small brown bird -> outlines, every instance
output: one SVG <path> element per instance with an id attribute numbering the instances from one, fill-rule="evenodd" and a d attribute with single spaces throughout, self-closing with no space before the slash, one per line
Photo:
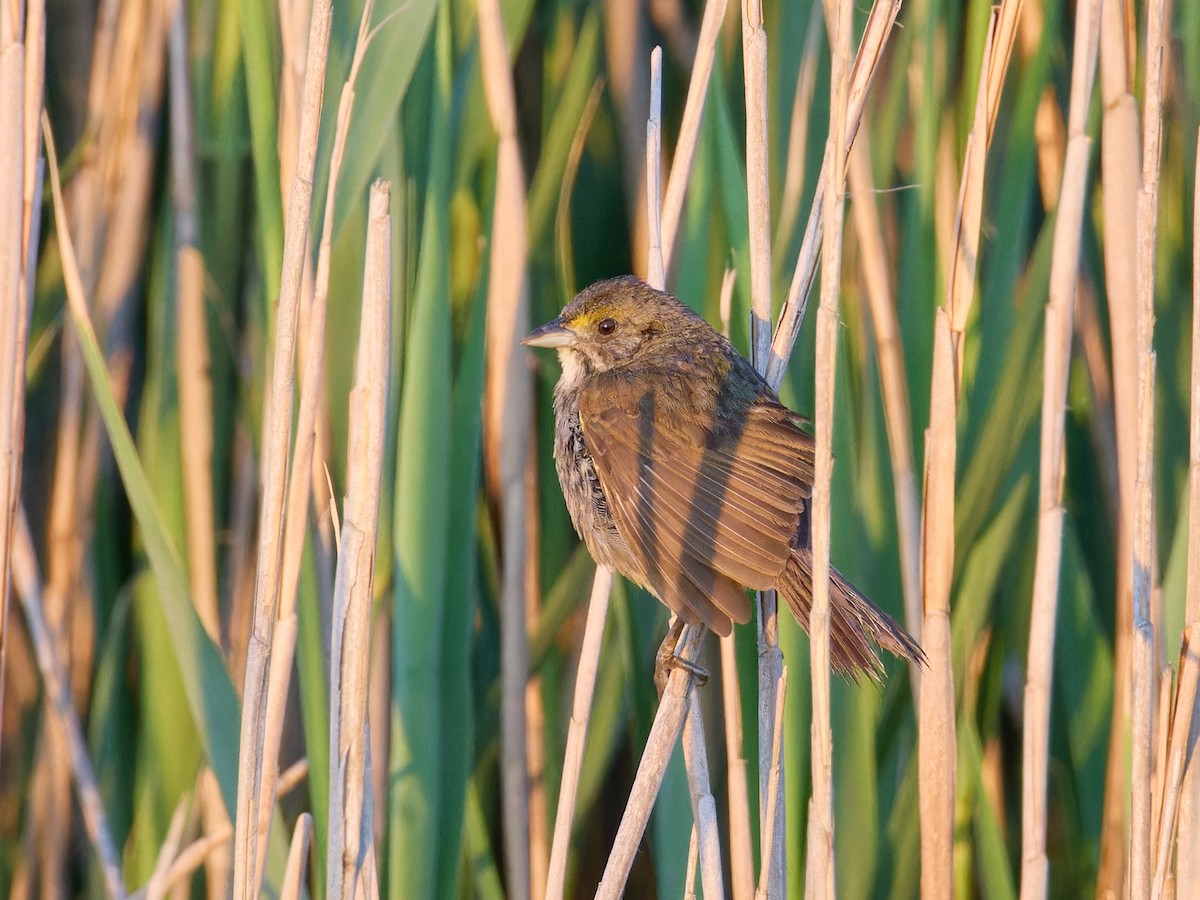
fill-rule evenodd
<path id="1" fill-rule="evenodd" d="M 806 630 L 812 601 L 812 563 L 806 507 L 814 474 L 814 443 L 802 417 L 783 406 L 762 377 L 723 337 L 677 299 L 628 276 L 596 283 L 578 294 L 556 319 L 530 333 L 523 344 L 557 349 L 563 370 L 554 392 L 556 467 L 571 519 L 594 558 L 649 590 L 687 624 L 702 624 L 724 636 L 751 616 L 746 589 L 777 589 Z M 917 642 L 831 568 L 831 653 L 834 669 L 853 678 L 862 670 L 878 678 L 882 668 L 872 641 L 909 660 L 925 659 Z"/>

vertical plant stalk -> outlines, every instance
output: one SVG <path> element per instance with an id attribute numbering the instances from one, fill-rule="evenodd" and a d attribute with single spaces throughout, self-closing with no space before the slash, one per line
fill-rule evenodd
<path id="1" fill-rule="evenodd" d="M 831 181 L 832 157 L 826 152 L 818 179 L 806 228 L 790 287 L 774 333 L 765 377 L 774 390 L 778 390 L 803 319 L 814 280 L 819 256 L 818 249 L 824 225 L 824 194 Z M 901 0 L 874 0 L 851 72 L 844 141 L 839 149 L 844 159 L 852 147 L 865 107 L 866 95 L 875 74 L 901 5 Z M 836 185 L 839 192 L 845 188 L 843 182 Z"/>
<path id="2" fill-rule="evenodd" d="M 489 262 L 485 402 L 485 473 L 502 522 L 501 651 L 501 763 L 506 886 L 514 896 L 527 897 L 531 894 L 529 823 L 529 786 L 525 702 L 529 668 L 526 611 L 526 473 L 532 415 L 532 371 L 519 342 L 528 330 L 529 314 L 525 268 L 528 253 L 525 184 L 518 139 L 516 103 L 499 0 L 478 0 L 481 64 L 486 102 L 499 142 Z"/>
<path id="3" fill-rule="evenodd" d="M 918 714 L 921 851 L 921 896 L 930 898 L 951 896 L 955 773 L 954 699 L 948 610 L 954 559 L 954 489 L 956 466 L 956 422 L 955 357 L 949 312 L 941 306 L 935 316 L 929 427 L 926 434 L 922 537 L 923 646 L 931 665 L 922 677 Z"/>
<path id="4" fill-rule="evenodd" d="M 313 469 L 323 385 L 323 372 L 333 227 L 340 173 L 355 99 L 355 87 L 362 63 L 375 31 L 369 30 L 375 2 L 368 0 L 363 6 L 351 67 L 339 99 L 315 277 L 303 272 L 301 290 L 311 289 L 296 429 L 287 486 L 280 575 L 271 650 L 263 743 L 264 771 L 257 813 L 258 842 L 266 846 L 277 789 L 278 760 L 298 634 L 297 595 L 314 482 L 309 474 Z M 266 856 L 259 855 L 255 884 L 262 884 Z"/>
<path id="5" fill-rule="evenodd" d="M 364 884 L 376 880 L 365 871 L 372 835 L 368 819 L 370 784 L 367 771 L 368 743 L 367 714 L 374 569 L 389 375 L 391 258 L 390 184 L 377 181 L 370 190 L 363 296 L 354 385 L 350 397 L 346 495 L 334 595 L 331 648 L 330 731 L 331 770 L 327 854 L 327 896 L 333 898 L 363 896 Z"/>
<path id="6" fill-rule="evenodd" d="M 1061 562 L 1064 511 L 1062 505 L 1065 458 L 1065 418 L 1082 225 L 1091 139 L 1085 134 L 1098 52 L 1099 2 L 1092 0 L 1080 6 L 1076 16 L 1068 141 L 1056 221 L 1045 325 L 1037 548 L 1034 578 L 1023 721 L 1021 897 L 1025 900 L 1045 897 L 1048 884 L 1048 861 L 1045 848 L 1047 816 L 1046 802 L 1055 630 Z"/>
<path id="7" fill-rule="evenodd" d="M 678 230 L 694 157 L 721 24 L 725 15 L 728 0 L 706 0 L 678 138 L 671 166 L 661 213 L 661 245 L 663 249 L 664 269 L 669 272 L 677 242 Z"/>
<path id="8" fill-rule="evenodd" d="M 777 829 L 774 817 L 782 810 L 777 798 L 781 789 L 783 767 L 782 754 L 782 729 L 776 729 L 771 750 L 771 762 L 767 783 L 767 802 L 768 818 L 763 832 L 773 834 Z M 770 876 L 772 869 L 771 855 L 774 849 L 774 841 L 762 841 L 762 858 L 760 866 L 761 877 L 755 896 L 758 900 L 767 900 Z M 781 670 L 780 681 L 775 694 L 776 707 L 774 719 L 778 722 L 782 722 L 785 708 L 788 670 L 786 666 Z M 808 867 L 807 872 L 816 871 L 812 867 Z"/>
<path id="9" fill-rule="evenodd" d="M 1137 330 L 1139 377 L 1138 436 L 1134 515 L 1132 727 L 1132 786 L 1129 887 L 1132 896 L 1143 897 L 1149 893 L 1151 877 L 1151 792 L 1154 742 L 1153 709 L 1157 666 L 1154 649 L 1154 627 L 1151 620 L 1153 549 L 1154 411 L 1156 356 L 1153 345 L 1156 237 L 1161 139 L 1161 99 L 1164 48 L 1163 43 L 1164 12 L 1162 0 L 1151 0 L 1147 8 L 1145 89 L 1144 94 L 1142 174 L 1137 206 Z"/>
<path id="10" fill-rule="evenodd" d="M 721 847 L 716 802 L 711 791 L 701 708 L 697 692 L 694 688 L 687 695 L 687 712 L 682 734 L 685 762 L 692 801 L 694 825 L 704 897 L 724 898 L 725 892 L 721 861 Z"/>
<path id="11" fill-rule="evenodd" d="M 215 519 L 211 463 L 213 448 L 212 420 L 213 403 L 204 291 L 204 262 L 198 246 L 199 234 L 196 213 L 196 182 L 192 94 L 188 66 L 187 5 L 180 0 L 171 16 L 168 41 L 170 103 L 171 189 L 175 215 L 177 306 L 177 375 L 179 384 L 181 447 L 189 585 L 198 614 L 212 641 L 221 646 L 220 620 L 216 579 Z"/>
<path id="12" fill-rule="evenodd" d="M 729 811 L 728 838 L 730 849 L 730 880 L 733 900 L 750 900 L 754 892 L 754 873 L 751 838 L 748 783 L 745 759 L 742 752 L 743 740 L 743 719 L 737 676 L 736 647 L 734 638 L 731 634 L 720 639 L 721 678 L 727 760 L 727 791 Z"/>
<path id="13" fill-rule="evenodd" d="M 866 296 L 874 336 L 893 476 L 899 550 L 906 628 L 920 642 L 922 618 L 920 584 L 920 506 L 914 468 L 911 415 L 902 341 L 882 224 L 874 198 L 875 192 L 868 148 L 860 131 L 858 146 L 849 157 L 849 182 L 852 199 L 851 209 L 857 238 L 860 245 Z M 919 685 L 921 669 L 918 663 L 910 663 L 914 690 Z"/>
<path id="14" fill-rule="evenodd" d="M 288 474 L 287 467 L 293 405 L 295 336 L 300 288 L 307 250 L 312 191 L 332 10 L 330 0 L 314 0 L 309 36 L 297 166 L 288 201 L 281 281 L 268 408 L 264 412 L 264 440 L 262 485 L 255 596 L 244 683 L 239 758 L 237 807 L 235 815 L 234 899 L 245 900 L 257 896 L 257 874 L 260 870 L 257 825 L 265 763 L 263 752 L 264 722 L 267 710 L 268 681 L 280 567 L 284 503 Z"/>
<path id="15" fill-rule="evenodd" d="M 1200 640 L 1200 227 L 1200 162 L 1200 131 L 1198 133 L 1193 205 L 1193 288 L 1192 351 L 1190 395 L 1188 535 L 1188 560 L 1186 590 L 1186 617 L 1192 636 Z M 1176 884 L 1196 884 L 1200 878 L 1200 852 L 1197 847 L 1200 833 L 1200 767 L 1194 761 L 1185 768 L 1182 791 L 1177 856 Z M 1195 747 L 1200 736 L 1200 710 L 1194 704 L 1188 746 Z"/>
<path id="16" fill-rule="evenodd" d="M 830 585 L 832 448 L 844 213 L 845 153 L 841 151 L 847 124 L 852 14 L 851 0 L 839 0 L 831 25 L 831 112 L 826 157 L 831 160 L 830 180 L 839 190 L 827 190 L 822 199 L 825 206 L 822 251 L 823 273 L 817 319 L 815 358 L 815 456 L 812 495 L 812 607 L 809 620 L 812 658 L 812 808 L 808 836 L 806 894 L 810 899 L 835 897 L 833 778 L 833 753 L 830 697 Z M 768 897 L 782 897 L 769 882 Z"/>
<path id="17" fill-rule="evenodd" d="M 650 100 L 649 113 L 646 125 L 646 181 L 648 202 L 647 207 L 648 234 L 647 281 L 653 287 L 660 290 L 666 290 L 666 280 L 662 238 L 662 181 L 661 174 L 662 140 L 661 111 L 662 52 L 660 46 L 654 46 L 650 56 Z"/>
<path id="18" fill-rule="evenodd" d="M 5 661 L 7 656 L 9 598 L 11 583 L 10 563 L 12 551 L 13 525 L 18 499 L 22 433 L 16 426 L 24 419 L 16 409 L 23 401 L 25 350 L 20 346 L 24 328 L 25 302 L 24 281 L 25 255 L 22 248 L 25 135 L 25 44 L 9 14 L 20 7 L 14 4 L 0 15 L 4 27 L 0 29 L 0 158 L 6 161 L 0 176 L 0 295 L 9 299 L 0 306 L 0 711 L 3 707 Z"/>
<path id="19" fill-rule="evenodd" d="M 1157 825 L 1154 854 L 1155 864 L 1151 898 L 1159 900 L 1167 895 L 1167 881 L 1172 869 L 1171 863 L 1174 856 L 1175 831 L 1179 813 L 1184 772 L 1190 750 L 1190 736 L 1195 725 L 1195 713 L 1197 694 L 1197 682 L 1200 677 L 1200 656 L 1192 640 L 1200 636 L 1194 626 L 1190 624 L 1184 630 L 1181 650 L 1178 687 L 1171 716 L 1166 763 L 1163 769 L 1163 802 Z M 1181 844 L 1179 850 L 1181 854 L 1190 853 L 1192 849 Z M 1180 881 L 1176 870 L 1175 884 L 1195 884 Z"/>
<path id="20" fill-rule="evenodd" d="M 771 244 L 768 115 L 767 37 L 765 32 L 761 0 L 743 0 L 741 12 L 746 118 L 746 179 L 748 214 L 751 302 L 750 360 L 759 372 L 765 374 L 769 354 L 771 334 Z M 786 874 L 786 848 L 783 809 L 767 810 L 767 783 L 762 773 L 768 772 L 775 729 L 780 723 L 775 720 L 775 693 L 783 663 L 778 641 L 778 602 L 776 592 L 768 590 L 756 594 L 758 657 L 758 749 L 761 840 L 773 842 L 772 869 L 769 875 L 769 894 L 773 897 L 783 896 Z M 768 818 L 775 822 L 774 831 L 766 832 L 763 827 Z M 777 794 L 777 802 L 782 804 L 785 792 Z"/>
<path id="21" fill-rule="evenodd" d="M 82 725 L 76 712 L 66 667 L 60 657 L 44 615 L 42 589 L 33 542 L 25 515 L 22 509 L 15 518 L 12 553 L 12 577 L 22 605 L 44 686 L 46 707 L 62 726 L 86 831 L 98 858 L 107 895 L 111 898 L 123 898 L 125 894 L 119 855 L 109 824 Z"/>
<path id="22" fill-rule="evenodd" d="M 1139 113 L 1133 90 L 1132 41 L 1126 30 L 1127 0 L 1102 0 L 1100 60 L 1100 83 L 1103 108 L 1100 157 L 1104 230 L 1103 253 L 1112 360 L 1118 496 L 1117 522 L 1112 721 L 1108 745 L 1096 896 L 1116 895 L 1124 891 L 1128 845 L 1128 747 L 1130 714 L 1134 496 L 1136 476 L 1138 383 L 1136 306 L 1137 302 L 1136 256 L 1128 251 L 1136 244 L 1136 208 L 1140 167 Z"/>

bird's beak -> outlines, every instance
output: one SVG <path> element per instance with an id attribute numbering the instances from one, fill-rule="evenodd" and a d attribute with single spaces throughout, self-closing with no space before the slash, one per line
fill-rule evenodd
<path id="1" fill-rule="evenodd" d="M 521 343 L 528 346 L 548 348 L 558 348 L 571 346 L 575 343 L 577 336 L 574 331 L 564 326 L 559 319 L 555 319 L 536 329 L 523 339 Z"/>

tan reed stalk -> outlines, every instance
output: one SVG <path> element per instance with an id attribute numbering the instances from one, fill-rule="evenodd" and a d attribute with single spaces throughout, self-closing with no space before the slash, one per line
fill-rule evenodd
<path id="1" fill-rule="evenodd" d="M 695 884 L 695 878 L 699 864 L 699 839 L 697 833 L 697 827 L 694 822 L 690 830 L 686 874 L 684 886 L 684 900 L 692 900 L 696 897 Z"/>
<path id="2" fill-rule="evenodd" d="M 769 385 L 778 390 L 803 319 L 815 275 L 818 259 L 817 249 L 823 227 L 824 205 L 823 196 L 830 180 L 831 157 L 827 154 L 823 161 L 801 247 L 788 294 L 774 333 L 766 375 Z M 864 112 L 866 95 L 900 8 L 901 0 L 876 0 L 871 8 L 850 76 L 845 140 L 838 151 L 846 155 L 851 148 Z M 844 183 L 837 186 L 840 192 L 844 187 Z"/>
<path id="3" fill-rule="evenodd" d="M 314 460 L 324 382 L 323 373 L 333 228 L 339 179 L 355 97 L 355 87 L 363 59 L 374 33 L 369 26 L 375 3 L 369 0 L 364 4 L 351 66 L 339 100 L 315 277 L 309 282 L 307 252 L 301 290 L 312 289 L 302 350 L 304 357 L 295 435 L 286 493 L 286 510 L 283 525 L 282 561 L 272 638 L 262 753 L 265 765 L 257 812 L 257 840 L 265 847 L 274 807 L 278 759 L 291 680 L 298 627 L 296 600 L 312 496 Z M 266 856 L 259 855 L 255 883 L 261 886 Z"/>
<path id="4" fill-rule="evenodd" d="M 754 892 L 754 872 L 751 839 L 748 787 L 745 759 L 742 754 L 743 732 L 741 701 L 739 696 L 734 638 L 731 634 L 719 640 L 727 762 L 727 789 L 729 812 L 728 837 L 730 849 L 730 882 L 733 900 L 749 900 Z"/>
<path id="5" fill-rule="evenodd" d="M 924 526 L 922 537 L 923 581 L 923 621 L 921 631 L 929 668 L 921 674 L 918 706 L 921 833 L 921 891 L 923 897 L 951 896 L 954 883 L 954 864 L 957 743 L 949 604 L 955 557 L 955 478 L 957 458 L 956 424 L 965 348 L 965 330 L 975 291 L 986 159 L 989 142 L 990 102 L 998 102 L 1000 85 L 989 82 L 993 76 L 1002 83 L 1005 69 L 992 66 L 995 56 L 1008 54 L 1011 44 L 997 46 L 997 34 L 1006 41 L 1012 34 L 996 30 L 1001 14 L 1011 23 L 1015 3 L 1005 3 L 1002 13 L 993 10 L 988 23 L 975 100 L 973 125 L 967 139 L 953 223 L 947 234 L 951 248 L 946 301 L 936 318 L 929 427 L 926 456 Z"/>
<path id="6" fill-rule="evenodd" d="M 501 765 L 506 883 L 513 896 L 530 896 L 529 792 L 525 701 L 529 670 L 526 610 L 526 485 L 533 398 L 532 368 L 520 341 L 529 329 L 529 307 L 525 268 L 528 254 L 526 188 L 517 131 L 516 102 L 499 0 L 478 0 L 481 65 L 487 106 L 499 140 L 488 277 L 487 354 L 484 405 L 484 469 L 493 501 L 499 508 L 502 523 L 501 650 Z"/>
<path id="7" fill-rule="evenodd" d="M 647 230 L 647 187 L 643 168 L 644 146 L 644 120 L 648 107 L 644 99 L 650 95 L 649 82 L 643 61 L 648 55 L 647 39 L 641 6 L 624 0 L 603 0 L 604 52 L 608 85 L 617 110 L 621 137 L 622 178 L 629 219 L 630 248 L 634 271 L 639 274 L 647 271 L 642 253 L 649 245 Z"/>
<path id="8" fill-rule="evenodd" d="M 688 185 L 719 34 L 728 0 L 706 0 L 696 52 L 693 62 L 685 104 L 662 207 L 661 243 L 663 248 L 664 268 L 669 270 L 677 241 L 678 226 Z"/>
<path id="9" fill-rule="evenodd" d="M 750 900 L 755 890 L 748 782 L 743 747 L 743 718 L 736 657 L 736 641 L 732 633 L 719 639 L 720 653 L 722 696 L 727 764 L 728 839 L 730 850 L 730 878 L 733 900 Z M 722 279 L 719 303 L 722 332 L 728 337 L 731 306 L 737 272 L 727 268 Z M 775 721 L 781 721 L 780 715 L 775 715 Z M 768 809 L 773 808 L 768 797 Z"/>
<path id="10" fill-rule="evenodd" d="M 814 95 L 819 58 L 819 44 L 823 28 L 822 7 L 814 3 L 802 53 L 793 99 L 790 126 L 785 157 L 784 178 L 773 256 L 776 266 L 785 249 L 790 245 L 798 219 L 803 191 L 810 115 Z"/>
<path id="11" fill-rule="evenodd" d="M 650 55 L 650 104 L 646 127 L 646 185 L 648 200 L 647 209 L 648 237 L 647 280 L 650 285 L 660 290 L 666 290 L 665 265 L 662 240 L 662 185 L 661 170 L 662 148 L 661 106 L 662 52 L 661 47 L 655 45 Z"/>
<path id="12" fill-rule="evenodd" d="M 1022 859 L 1021 892 L 1023 900 L 1045 897 L 1048 884 L 1048 860 L 1046 856 L 1047 788 L 1054 647 L 1062 548 L 1066 405 L 1082 225 L 1091 141 L 1086 132 L 1098 50 L 1099 4 L 1094 0 L 1078 9 L 1075 30 L 1068 144 L 1057 213 L 1045 323 L 1039 493 L 1039 522 L 1024 703 L 1022 789 Z"/>
<path id="13" fill-rule="evenodd" d="M 1137 457 L 1134 512 L 1132 729 L 1132 785 L 1129 886 L 1132 896 L 1147 897 L 1150 887 L 1152 753 L 1154 744 L 1153 721 L 1154 687 L 1157 669 L 1154 648 L 1154 627 L 1151 620 L 1153 553 L 1154 406 L 1156 358 L 1153 346 L 1156 233 L 1161 132 L 1161 107 L 1164 13 L 1162 0 L 1151 0 L 1147 7 L 1145 88 L 1144 92 L 1142 173 L 1137 205 L 1137 332 L 1139 375 Z"/>
<path id="14" fill-rule="evenodd" d="M 922 536 L 923 645 L 931 665 L 922 677 L 918 708 L 921 839 L 921 895 L 926 898 L 949 897 L 952 891 L 955 747 L 953 728 L 953 691 L 948 604 L 953 572 L 954 546 L 954 485 L 956 466 L 956 423 L 955 356 L 948 310 L 940 306 L 935 319 L 929 427 L 926 433 Z"/>
<path id="15" fill-rule="evenodd" d="M 232 856 L 230 844 L 233 838 L 233 828 L 220 790 L 220 786 L 212 769 L 206 766 L 202 771 L 197 784 L 197 802 L 200 812 L 200 821 L 204 837 L 196 841 L 193 848 L 207 840 L 212 843 L 204 851 L 199 864 L 204 864 L 206 893 L 208 900 L 225 900 L 232 875 Z M 192 848 L 184 851 L 174 866 L 173 870 Z M 214 840 L 219 835 L 224 835 L 223 841 Z"/>
<path id="16" fill-rule="evenodd" d="M 1177 873 L 1177 864 L 1173 867 L 1172 862 L 1176 857 L 1175 839 L 1181 804 L 1184 772 L 1188 759 L 1190 736 L 1194 728 L 1198 680 L 1200 676 L 1200 649 L 1193 645 L 1193 638 L 1200 638 L 1200 633 L 1190 623 L 1184 630 L 1181 647 L 1178 685 L 1170 715 L 1166 758 L 1160 770 L 1163 774 L 1162 798 L 1154 843 L 1154 857 L 1155 863 L 1151 897 L 1155 900 L 1160 900 L 1167 896 L 1168 878 Z M 1182 853 L 1188 852 L 1188 848 L 1180 846 Z M 1180 881 L 1185 885 L 1193 882 Z"/>
<path id="17" fill-rule="evenodd" d="M 1195 189 L 1193 201 L 1193 244 L 1192 248 L 1193 284 L 1192 354 L 1190 390 L 1188 537 L 1188 560 L 1186 590 L 1186 619 L 1192 635 L 1200 635 L 1200 227 L 1200 155 L 1199 151 L 1196 158 Z M 1200 765 L 1190 763 L 1185 769 L 1180 806 L 1176 872 L 1177 884 L 1200 884 L 1200 821 Z M 1200 709 L 1193 706 L 1189 746 L 1195 746 L 1200 735 Z M 1200 131 L 1195 144 L 1200 151 Z"/>
<path id="18" fill-rule="evenodd" d="M 311 813 L 305 812 L 299 816 L 294 827 L 286 865 L 284 878 L 280 891 L 280 900 L 300 900 L 305 895 L 304 890 L 306 872 L 313 829 L 313 819 Z"/>
<path id="19" fill-rule="evenodd" d="M 192 91 L 190 84 L 186 4 L 179 0 L 170 16 L 168 47 L 169 67 L 171 162 L 171 190 L 175 216 L 177 306 L 176 363 L 179 386 L 181 447 L 188 572 L 193 603 L 210 638 L 220 647 L 221 638 L 216 576 L 215 520 L 212 475 L 212 421 L 213 403 L 204 291 L 204 261 L 198 246 L 199 233 L 196 212 L 196 182 Z"/>
<path id="20" fill-rule="evenodd" d="M 812 814 L 808 836 L 806 894 L 810 899 L 835 897 L 833 778 L 833 754 L 830 697 L 830 589 L 832 439 L 837 360 L 837 330 L 841 276 L 844 212 L 845 154 L 841 151 L 847 129 L 852 13 L 850 0 L 840 0 L 829 22 L 831 54 L 831 121 L 825 155 L 830 161 L 829 182 L 840 189 L 826 191 L 822 199 L 825 206 L 822 251 L 823 273 L 818 311 L 815 356 L 815 456 L 812 495 L 812 607 L 809 620 L 812 658 Z M 782 897 L 782 878 L 777 892 L 773 876 L 768 883 L 767 897 Z"/>
<path id="21" fill-rule="evenodd" d="M 1162 818 L 1166 784 L 1168 752 L 1173 703 L 1172 704 L 1175 671 L 1168 663 L 1160 667 L 1158 674 L 1158 688 L 1153 709 L 1154 720 L 1153 729 L 1154 738 L 1151 787 L 1151 852 L 1149 863 L 1152 874 L 1157 869 L 1159 845 L 1156 840 L 1157 828 Z M 1181 656 L 1181 670 L 1183 660 Z"/>
<path id="22" fill-rule="evenodd" d="M 24 511 L 20 508 L 15 519 L 11 562 L 13 582 L 22 604 L 30 639 L 33 644 L 44 687 L 47 710 L 57 719 L 66 743 L 86 831 L 98 858 L 108 898 L 125 897 L 119 854 L 110 829 L 83 728 L 76 711 L 66 668 L 44 616 L 42 588 L 32 537 Z"/>
<path id="23" fill-rule="evenodd" d="M 385 436 L 390 340 L 391 253 L 390 184 L 377 181 L 370 190 L 362 307 L 354 383 L 349 402 L 347 481 L 332 617 L 330 707 L 330 753 L 331 767 L 326 872 L 328 897 L 357 897 L 367 877 L 365 858 L 373 840 L 366 811 L 371 806 L 368 775 L 367 717 L 374 569 Z"/>
<path id="24" fill-rule="evenodd" d="M 721 862 L 721 845 L 716 802 L 711 791 L 705 737 L 698 691 L 694 689 L 687 694 L 687 711 L 682 734 L 683 749 L 693 808 L 693 833 L 696 839 L 704 897 L 725 897 L 724 880 Z M 694 883 L 694 879 L 689 879 L 689 884 Z"/>
<path id="25" fill-rule="evenodd" d="M 1136 258 L 1128 249 L 1136 245 L 1136 209 L 1140 163 L 1139 115 L 1133 88 L 1134 61 L 1125 16 L 1127 0 L 1102 0 L 1100 63 L 1100 84 L 1103 109 L 1100 156 L 1104 229 L 1103 252 L 1112 359 L 1118 494 L 1112 720 L 1108 745 L 1097 886 L 1097 897 L 1107 892 L 1115 896 L 1123 891 L 1128 838 L 1128 746 L 1130 713 L 1133 558 L 1134 485 L 1136 480 L 1137 386 Z"/>
<path id="26" fill-rule="evenodd" d="M 783 765 L 782 756 L 782 729 L 775 729 L 771 751 L 771 762 L 767 783 L 767 798 L 766 807 L 768 811 L 767 823 L 764 828 L 764 833 L 775 834 L 778 828 L 774 818 L 781 810 L 781 805 L 778 801 L 778 796 L 781 789 Z M 774 850 L 775 841 L 762 841 L 761 875 L 755 897 L 759 900 L 764 900 L 768 896 L 770 875 L 772 868 L 771 855 Z M 788 668 L 784 666 L 780 675 L 780 681 L 775 694 L 775 721 L 782 722 L 785 705 L 788 675 Z M 810 822 L 815 820 L 812 816 L 810 807 Z M 811 866 L 807 872 L 815 871 Z"/>
<path id="27" fill-rule="evenodd" d="M 0 310 L 0 710 L 3 702 L 4 675 L 8 636 L 8 605 L 11 577 L 12 532 L 19 492 L 18 476 L 23 435 L 16 427 L 24 418 L 16 409 L 23 397 L 24 350 L 20 347 L 27 295 L 24 289 L 23 214 L 25 135 L 25 88 L 26 50 L 20 26 L 11 20 L 6 9 L 0 31 L 0 157 L 7 162 L 0 176 L 0 295 L 9 299 Z"/>
<path id="28" fill-rule="evenodd" d="M 892 283 L 892 272 L 878 208 L 874 200 L 875 189 L 865 131 L 860 129 L 858 145 L 849 158 L 849 182 L 852 199 L 851 210 L 860 253 L 865 289 L 875 342 L 893 476 L 899 551 L 906 626 L 910 634 L 919 641 L 921 637 L 920 551 L 920 510 L 913 456 L 911 415 L 902 341 Z M 917 663 L 910 663 L 914 691 L 918 689 L 921 671 Z"/>
<path id="29" fill-rule="evenodd" d="M 258 818 L 263 788 L 263 744 L 272 638 L 275 618 L 292 413 L 294 381 L 293 368 L 298 299 L 307 248 L 312 195 L 312 175 L 315 164 L 331 18 L 331 0 L 314 0 L 310 29 L 297 166 L 289 194 L 274 353 L 268 407 L 264 412 L 264 437 L 261 502 L 253 624 L 247 652 L 239 758 L 233 897 L 242 900 L 257 896 L 259 864 Z"/>
<path id="30" fill-rule="evenodd" d="M 562 766 L 562 775 L 553 832 L 546 892 L 547 900 L 561 900 L 565 890 L 566 867 L 586 735 L 596 680 L 601 645 L 611 589 L 613 574 L 610 568 L 599 566 L 596 571 L 588 606 L 572 708 Z"/>
<path id="31" fill-rule="evenodd" d="M 751 304 L 750 360 L 758 371 L 765 374 L 769 354 L 771 334 L 771 246 L 767 58 L 767 42 L 761 0 L 747 0 L 741 4 L 742 39 L 746 113 L 746 180 L 748 212 Z M 775 727 L 775 692 L 783 662 L 778 642 L 778 605 L 776 592 L 769 590 L 756 594 L 758 654 L 758 756 L 760 773 L 768 771 Z M 766 780 L 759 774 L 760 835 L 774 844 L 769 884 L 770 896 L 782 896 L 786 877 L 786 846 L 782 810 L 774 811 L 775 830 L 769 833 L 761 828 L 768 817 Z M 781 790 L 776 801 L 782 804 L 784 795 Z"/>
<path id="32" fill-rule="evenodd" d="M 680 665 L 672 669 L 658 707 L 610 855 L 595 896 L 599 900 L 615 900 L 623 895 L 627 879 L 676 742 L 679 738 L 687 705 L 687 694 L 694 689 L 692 673 Z M 678 655 L 685 660 L 695 660 L 705 633 L 703 628 L 685 627 Z"/>

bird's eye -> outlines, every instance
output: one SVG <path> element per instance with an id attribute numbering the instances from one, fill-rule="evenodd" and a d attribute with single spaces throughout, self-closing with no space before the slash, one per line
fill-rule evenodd
<path id="1" fill-rule="evenodd" d="M 617 329 L 617 322 L 612 318 L 605 318 L 599 322 L 597 328 L 600 334 L 605 336 L 610 335 Z"/>

